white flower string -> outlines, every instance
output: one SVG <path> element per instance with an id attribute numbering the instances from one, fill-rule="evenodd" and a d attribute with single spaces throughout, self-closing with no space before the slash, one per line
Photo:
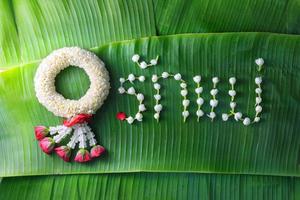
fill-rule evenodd
<path id="1" fill-rule="evenodd" d="M 219 81 L 219 78 L 217 77 L 213 77 L 212 80 L 213 84 L 213 88 L 210 92 L 210 93 L 212 97 L 212 100 L 211 98 L 210 103 L 211 109 L 209 114 L 206 115 L 210 118 L 212 122 L 216 116 L 216 112 L 215 114 L 214 109 L 217 107 L 218 103 L 218 99 L 217 101 L 216 96 L 218 93 L 218 89 L 216 88 Z"/>
<path id="2" fill-rule="evenodd" d="M 119 119 L 124 120 L 124 119 L 130 124 L 132 124 L 135 120 L 140 121 L 144 120 L 143 119 L 143 117 L 142 112 L 146 111 L 146 108 L 143 102 L 144 100 L 144 95 L 141 93 L 136 93 L 136 89 L 135 91 L 134 87 L 130 87 L 126 92 L 126 89 L 124 87 L 125 82 L 130 82 L 132 85 L 135 80 L 142 82 L 146 81 L 144 76 L 136 76 L 133 74 L 129 74 L 127 79 L 123 78 L 120 78 L 120 86 L 118 90 L 120 94 L 127 94 L 132 95 L 136 97 L 139 103 L 138 110 L 138 111 L 133 118 L 133 116 L 124 117 L 124 118 L 122 117 Z"/>
<path id="3" fill-rule="evenodd" d="M 184 123 L 189 115 L 189 111 L 187 109 L 190 103 L 190 99 L 189 101 L 186 96 L 187 96 L 188 93 L 186 81 L 182 79 L 182 77 L 180 73 L 175 74 L 171 74 L 167 72 L 163 72 L 161 76 L 155 75 L 157 74 L 152 75 L 152 80 L 155 91 L 156 89 L 156 93 L 154 96 L 156 103 L 154 107 L 155 112 L 154 117 L 158 122 L 160 117 L 160 112 L 161 112 L 163 107 L 160 103 L 161 97 L 160 92 L 161 86 L 158 82 L 158 80 L 162 79 L 166 79 L 172 77 L 177 81 L 181 82 L 180 83 L 181 90 L 180 93 L 183 98 L 182 104 L 183 108 L 182 116 L 183 116 Z"/>
<path id="4" fill-rule="evenodd" d="M 141 69 L 145 69 L 151 66 L 154 66 L 158 64 L 158 61 L 159 57 L 158 55 L 155 59 L 151 59 L 149 64 L 148 64 L 144 61 L 139 62 L 140 58 L 140 55 L 136 54 L 135 53 L 132 57 L 132 61 L 138 65 Z"/>
<path id="5" fill-rule="evenodd" d="M 197 118 L 198 123 L 201 116 L 202 117 L 204 114 L 203 110 L 201 108 L 204 102 L 204 100 L 201 96 L 202 92 L 203 92 L 203 88 L 200 83 L 201 83 L 201 76 L 199 75 L 197 75 L 193 77 L 193 79 L 197 86 L 195 90 L 195 92 L 197 95 L 197 101 L 196 99 L 197 106 L 197 110 L 196 112 Z"/>
<path id="6" fill-rule="evenodd" d="M 243 114 L 240 112 L 235 112 L 236 102 L 234 101 L 235 99 L 236 92 L 234 89 L 234 85 L 236 82 L 236 78 L 232 76 L 229 80 L 230 85 L 231 83 L 231 88 L 228 93 L 231 98 L 230 107 L 231 109 L 229 114 L 225 113 L 222 114 L 222 117 L 223 121 L 227 121 L 229 117 L 233 116 L 236 121 L 242 121 L 245 126 L 247 126 L 251 124 L 251 120 L 248 116 L 243 118 Z M 261 85 L 262 81 L 262 78 L 263 77 L 259 76 L 255 78 L 255 85 L 256 83 L 257 87 L 255 90 L 256 95 L 255 102 L 255 116 L 252 122 L 252 123 L 256 123 L 260 121 L 260 115 L 262 111 L 262 105 L 261 107 L 262 99 L 261 95 L 262 93 L 262 89 Z M 258 66 L 257 70 L 259 73 L 262 69 L 264 62 L 263 58 L 259 58 L 255 60 L 255 62 Z"/>

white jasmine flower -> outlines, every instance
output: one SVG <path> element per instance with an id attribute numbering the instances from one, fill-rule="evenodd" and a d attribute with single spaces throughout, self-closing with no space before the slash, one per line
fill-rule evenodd
<path id="1" fill-rule="evenodd" d="M 211 95 L 213 96 L 217 95 L 218 91 L 218 89 L 212 89 L 210 92 Z"/>
<path id="2" fill-rule="evenodd" d="M 127 92 L 127 93 L 132 95 L 135 94 L 135 89 L 132 87 L 130 87 Z"/>
<path id="3" fill-rule="evenodd" d="M 218 104 L 218 100 L 214 99 L 211 99 L 210 102 L 211 107 L 216 107 Z"/>
<path id="4" fill-rule="evenodd" d="M 260 120 L 260 117 L 255 117 L 254 121 L 257 122 L 261 121 Z"/>
<path id="5" fill-rule="evenodd" d="M 174 77 L 175 80 L 181 80 L 181 74 L 179 73 L 177 73 Z"/>
<path id="6" fill-rule="evenodd" d="M 255 62 L 258 66 L 262 66 L 264 63 L 264 62 L 263 58 L 259 58 L 255 60 Z"/>
<path id="7" fill-rule="evenodd" d="M 124 87 L 119 87 L 119 89 L 118 90 L 120 94 L 124 94 L 125 92 L 125 91 Z"/>
<path id="8" fill-rule="evenodd" d="M 140 64 L 140 66 L 142 69 L 146 69 L 148 67 L 146 62 L 144 61 L 143 60 Z"/>
<path id="9" fill-rule="evenodd" d="M 157 82 L 158 80 L 158 76 L 155 74 L 153 74 L 152 77 L 152 82 Z"/>
<path id="10" fill-rule="evenodd" d="M 199 75 L 193 77 L 194 82 L 199 83 L 200 83 L 201 79 L 201 76 Z"/>
<path id="11" fill-rule="evenodd" d="M 262 107 L 259 105 L 258 104 L 255 108 L 256 113 L 260 113 L 262 111 Z"/>
<path id="12" fill-rule="evenodd" d="M 200 109 L 198 110 L 197 110 L 196 114 L 198 117 L 202 117 L 204 114 L 204 112 Z"/>
<path id="13" fill-rule="evenodd" d="M 195 89 L 195 91 L 197 94 L 201 94 L 203 91 L 203 87 L 199 87 Z"/>
<path id="14" fill-rule="evenodd" d="M 183 106 L 186 107 L 190 104 L 190 101 L 188 99 L 184 99 L 182 102 Z"/>
<path id="15" fill-rule="evenodd" d="M 231 77 L 229 80 L 229 83 L 233 85 L 236 83 L 236 78 L 235 77 Z"/>
<path id="16" fill-rule="evenodd" d="M 128 76 L 128 80 L 131 82 L 133 82 L 135 80 L 135 76 L 133 74 L 129 74 Z"/>
<path id="17" fill-rule="evenodd" d="M 139 111 L 142 112 L 146 110 L 146 108 L 144 104 L 140 104 L 139 107 Z"/>
<path id="18" fill-rule="evenodd" d="M 138 112 L 135 116 L 135 117 L 138 121 L 142 121 L 143 115 L 142 114 Z"/>
<path id="19" fill-rule="evenodd" d="M 155 89 L 158 90 L 162 87 L 161 86 L 159 83 L 155 83 L 154 86 Z"/>
<path id="20" fill-rule="evenodd" d="M 236 107 L 236 102 L 230 102 L 230 108 L 233 109 Z"/>
<path id="21" fill-rule="evenodd" d="M 141 76 L 138 78 L 140 82 L 144 82 L 145 80 L 145 76 Z"/>
<path id="22" fill-rule="evenodd" d="M 187 84 L 185 83 L 181 83 L 180 86 L 182 88 L 186 88 L 187 86 Z"/>
<path id="23" fill-rule="evenodd" d="M 257 94 L 261 94 L 262 93 L 262 89 L 260 88 L 256 88 L 255 91 Z"/>
<path id="24" fill-rule="evenodd" d="M 219 78 L 217 77 L 213 77 L 212 80 L 213 83 L 216 84 L 219 82 Z"/>
<path id="25" fill-rule="evenodd" d="M 154 110 L 157 112 L 160 112 L 162 109 L 162 105 L 160 104 L 158 104 L 154 106 Z"/>
<path id="26" fill-rule="evenodd" d="M 155 113 L 154 116 L 155 119 L 159 119 L 159 113 Z"/>
<path id="27" fill-rule="evenodd" d="M 256 104 L 260 104 L 262 102 L 262 98 L 260 97 L 256 97 Z"/>
<path id="28" fill-rule="evenodd" d="M 258 85 L 262 83 L 262 77 L 256 77 L 255 79 L 255 83 Z"/>
<path id="29" fill-rule="evenodd" d="M 125 78 L 121 78 L 119 79 L 120 83 L 124 83 L 125 82 Z"/>
<path id="30" fill-rule="evenodd" d="M 154 96 L 155 100 L 159 101 L 160 99 L 161 101 L 161 95 L 159 94 L 155 94 Z"/>
<path id="31" fill-rule="evenodd" d="M 137 54 L 134 54 L 132 57 L 132 61 L 134 62 L 138 62 L 140 58 L 141 57 Z"/>
<path id="32" fill-rule="evenodd" d="M 240 120 L 242 117 L 242 113 L 240 112 L 236 112 L 238 113 L 235 113 L 234 117 L 236 121 Z"/>
<path id="33" fill-rule="evenodd" d="M 189 92 L 185 89 L 183 89 L 182 91 L 181 89 L 181 94 L 182 96 L 186 96 L 188 93 Z"/>
<path id="34" fill-rule="evenodd" d="M 163 78 L 168 78 L 169 77 L 169 73 L 167 72 L 163 72 L 162 75 Z"/>
<path id="35" fill-rule="evenodd" d="M 196 102 L 197 102 L 197 104 L 201 106 L 202 104 L 203 106 L 204 100 L 204 99 L 200 97 L 199 97 Z"/>
<path id="36" fill-rule="evenodd" d="M 234 97 L 236 95 L 236 91 L 234 90 L 229 90 L 228 94 L 232 97 Z"/>
<path id="37" fill-rule="evenodd" d="M 182 116 L 186 118 L 187 117 L 189 116 L 189 111 L 183 111 L 182 114 Z"/>
<path id="38" fill-rule="evenodd" d="M 144 95 L 140 93 L 138 94 L 137 95 L 137 100 L 139 101 L 143 101 L 144 99 Z"/>
<path id="39" fill-rule="evenodd" d="M 247 117 L 243 120 L 243 124 L 246 126 L 250 125 L 250 121 L 251 122 L 249 118 Z"/>
<path id="40" fill-rule="evenodd" d="M 151 65 L 157 65 L 157 60 L 155 59 L 151 59 L 150 62 Z"/>
<path id="41" fill-rule="evenodd" d="M 130 124 L 132 124 L 134 122 L 134 118 L 130 116 L 131 117 L 126 118 L 127 122 Z"/>
<path id="42" fill-rule="evenodd" d="M 208 116 L 209 118 L 214 119 L 216 117 L 216 113 L 214 112 L 210 112 Z"/>
<path id="43" fill-rule="evenodd" d="M 227 121 L 229 117 L 228 114 L 224 113 L 222 115 L 222 119 L 223 121 Z"/>

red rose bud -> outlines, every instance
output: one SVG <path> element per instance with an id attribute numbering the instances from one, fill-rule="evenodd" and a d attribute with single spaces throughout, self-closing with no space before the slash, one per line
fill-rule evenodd
<path id="1" fill-rule="evenodd" d="M 90 154 L 87 150 L 83 149 L 80 149 L 77 153 L 74 160 L 76 161 L 74 162 L 82 162 L 80 163 L 84 162 L 87 162 L 91 160 L 91 158 Z"/>
<path id="2" fill-rule="evenodd" d="M 105 148 L 103 146 L 98 145 L 94 146 L 91 150 L 91 157 L 94 158 L 101 156 L 105 151 Z"/>
<path id="3" fill-rule="evenodd" d="M 66 146 L 59 146 L 61 147 L 56 147 L 54 150 L 57 155 L 65 161 L 68 162 L 70 161 L 71 149 L 70 147 Z"/>
<path id="4" fill-rule="evenodd" d="M 123 121 L 126 119 L 126 113 L 122 112 L 118 112 L 116 116 L 117 119 Z"/>
<path id="5" fill-rule="evenodd" d="M 39 145 L 43 152 L 48 153 L 46 154 L 50 154 L 53 150 L 55 145 L 55 143 L 53 139 L 49 137 L 47 137 L 43 138 L 43 139 L 39 141 Z"/>
<path id="6" fill-rule="evenodd" d="M 43 126 L 37 126 L 34 128 L 35 134 L 35 136 L 37 140 L 40 140 L 44 138 L 48 135 L 49 131 L 49 129 L 47 127 Z"/>
<path id="7" fill-rule="evenodd" d="M 71 127 L 77 124 L 83 123 L 85 122 L 89 122 L 92 116 L 91 114 L 79 114 L 69 119 L 64 121 L 63 124 L 68 127 Z"/>

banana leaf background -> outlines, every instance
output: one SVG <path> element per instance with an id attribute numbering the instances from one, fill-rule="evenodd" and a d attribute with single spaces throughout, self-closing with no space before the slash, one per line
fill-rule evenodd
<path id="1" fill-rule="evenodd" d="M 97 0 L 76 1 L 26 0 L 1 0 L 0 5 L 0 70 L 0 119 L 0 199 L 185 199 L 300 199 L 300 80 L 300 25 L 300 2 L 296 0 L 243 1 L 239 0 L 192 0 L 188 1 L 176 0 Z M 105 63 L 111 78 L 110 94 L 103 107 L 98 111 L 91 125 L 98 139 L 108 150 L 108 154 L 92 163 L 85 164 L 65 163 L 55 156 L 47 156 L 41 152 L 34 137 L 33 127 L 40 124 L 55 125 L 62 121 L 39 104 L 34 94 L 33 79 L 38 63 L 53 50 L 65 46 L 79 46 L 95 52 Z M 217 119 L 212 123 L 207 118 L 198 122 L 192 114 L 184 124 L 181 117 L 181 101 L 178 84 L 170 80 L 162 82 L 162 102 L 166 109 L 162 114 L 161 122 L 157 124 L 153 118 L 154 92 L 150 79 L 152 74 L 164 72 L 180 72 L 189 85 L 190 110 L 196 110 L 194 88 L 192 76 L 200 73 L 204 80 L 204 98 L 209 100 L 210 80 L 213 75 L 221 78 L 219 99 L 223 102 L 217 108 Z M 254 117 L 254 79 L 257 74 L 254 60 L 257 56 L 265 58 L 263 105 L 264 109 L 261 123 L 248 127 L 234 121 L 222 122 L 219 114 L 228 110 L 229 98 L 227 94 L 229 76 L 236 76 L 240 82 L 237 86 L 239 109 Z M 137 110 L 137 104 L 132 97 L 118 95 L 119 78 L 132 73 L 147 76 L 145 83 L 136 85 L 137 89 L 145 94 L 147 110 L 143 122 L 129 125 L 115 119 L 116 112 L 123 111 L 132 114 Z M 70 67 L 62 72 L 56 79 L 57 90 L 66 97 L 76 99 L 82 96 L 89 86 L 89 80 L 81 69 Z M 141 70 L 130 60 L 133 53 L 140 53 L 145 60 L 160 55 L 159 66 L 147 70 Z M 208 112 L 208 103 L 203 109 Z"/>

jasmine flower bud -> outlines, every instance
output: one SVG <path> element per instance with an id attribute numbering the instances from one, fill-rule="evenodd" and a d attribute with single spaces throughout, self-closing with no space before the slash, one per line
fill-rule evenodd
<path id="1" fill-rule="evenodd" d="M 132 87 L 130 87 L 127 92 L 127 93 L 132 95 L 135 94 L 135 89 Z"/>
<path id="2" fill-rule="evenodd" d="M 203 87 L 199 87 L 195 89 L 195 91 L 197 94 L 201 94 L 203 91 Z"/>
<path id="3" fill-rule="evenodd" d="M 128 80 L 131 82 L 133 82 L 135 80 L 135 76 L 133 74 L 129 74 L 128 76 Z"/>
<path id="4" fill-rule="evenodd" d="M 137 54 L 134 54 L 132 57 L 132 61 L 134 62 L 138 62 L 140 58 L 141 57 Z"/>
<path id="5" fill-rule="evenodd" d="M 183 89 L 182 91 L 181 89 L 181 94 L 182 96 L 186 96 L 188 93 L 189 92 L 185 89 Z"/>
<path id="6" fill-rule="evenodd" d="M 162 109 L 162 105 L 160 104 L 158 104 L 154 106 L 154 110 L 157 112 L 160 112 Z"/>
<path id="7" fill-rule="evenodd" d="M 256 113 L 260 113 L 262 111 L 262 107 L 259 105 L 258 104 L 255 108 Z"/>
<path id="8" fill-rule="evenodd" d="M 187 99 L 186 99 L 182 101 L 183 106 L 186 107 L 190 104 L 190 101 Z"/>
<path id="9" fill-rule="evenodd" d="M 210 102 L 211 107 L 216 107 L 218 104 L 218 100 L 214 99 L 211 99 Z"/>
<path id="10" fill-rule="evenodd" d="M 229 117 L 228 114 L 223 113 L 222 115 L 222 119 L 223 121 L 227 121 Z"/>
<path id="11" fill-rule="evenodd" d="M 182 116 L 186 118 L 187 117 L 189 116 L 189 111 L 183 111 L 182 114 Z"/>
<path id="12" fill-rule="evenodd" d="M 139 107 L 139 111 L 142 112 L 146 110 L 146 108 L 144 104 L 140 104 Z"/>
<path id="13" fill-rule="evenodd" d="M 155 74 L 153 74 L 152 77 L 152 82 L 157 82 L 158 78 L 159 77 Z"/>
<path id="14" fill-rule="evenodd" d="M 255 60 L 255 62 L 258 66 L 262 66 L 264 63 L 264 62 L 263 58 L 259 58 Z"/>
<path id="15" fill-rule="evenodd" d="M 145 80 L 145 76 L 140 76 L 139 79 L 140 82 L 144 82 Z"/>
<path id="16" fill-rule="evenodd" d="M 193 77 L 194 82 L 199 83 L 200 83 L 201 79 L 201 76 L 199 75 Z"/>
<path id="17" fill-rule="evenodd" d="M 243 120 L 243 124 L 246 126 L 250 125 L 250 121 L 251 122 L 249 118 L 247 117 Z"/>
<path id="18" fill-rule="evenodd" d="M 204 112 L 200 109 L 198 110 L 197 110 L 196 114 L 198 117 L 202 117 L 204 114 Z"/>
<path id="19" fill-rule="evenodd" d="M 213 96 L 217 95 L 218 91 L 218 89 L 212 89 L 210 92 L 211 95 Z"/>
<path id="20" fill-rule="evenodd" d="M 140 64 L 140 66 L 143 70 L 144 69 L 148 67 L 146 62 L 144 61 L 143 60 Z"/>
<path id="21" fill-rule="evenodd" d="M 204 102 L 204 99 L 200 97 L 197 99 L 197 104 L 201 106 Z"/>
<path id="22" fill-rule="evenodd" d="M 236 78 L 235 77 L 231 77 L 229 80 L 229 82 L 232 86 L 233 85 L 236 83 Z"/>
<path id="23" fill-rule="evenodd" d="M 140 93 L 138 94 L 137 95 L 137 100 L 139 101 L 143 101 L 144 99 L 144 95 Z"/>
<path id="24" fill-rule="evenodd" d="M 120 94 L 124 94 L 125 92 L 125 91 L 124 87 L 120 87 L 118 90 Z"/>
<path id="25" fill-rule="evenodd" d="M 126 118 L 127 122 L 130 124 L 132 124 L 134 122 L 134 118 L 130 116 L 131 117 Z"/>
<path id="26" fill-rule="evenodd" d="M 258 85 L 262 83 L 262 77 L 256 77 L 255 79 L 255 83 Z"/>
<path id="27" fill-rule="evenodd" d="M 174 77 L 175 80 L 181 80 L 181 74 L 179 73 L 177 73 Z"/>
<path id="28" fill-rule="evenodd" d="M 236 112 L 238 113 L 235 113 L 234 117 L 236 121 L 240 120 L 242 117 L 242 113 L 240 112 Z"/>
<path id="29" fill-rule="evenodd" d="M 169 73 L 167 72 L 163 72 L 162 75 L 163 78 L 168 78 L 169 77 Z"/>
<path id="30" fill-rule="evenodd" d="M 155 89 L 158 90 L 162 87 L 161 86 L 159 83 L 155 83 L 154 86 Z"/>
<path id="31" fill-rule="evenodd" d="M 217 77 L 213 77 L 212 80 L 213 83 L 216 84 L 219 82 L 219 78 Z"/>

